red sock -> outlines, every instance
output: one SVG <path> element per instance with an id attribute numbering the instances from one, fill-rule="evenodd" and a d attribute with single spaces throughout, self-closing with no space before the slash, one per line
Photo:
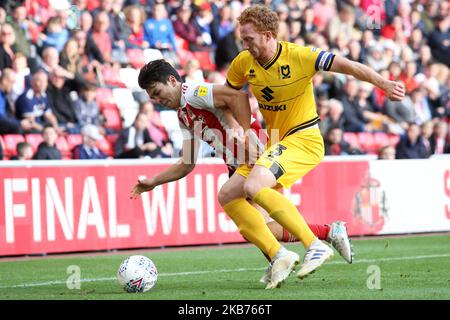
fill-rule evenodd
<path id="1" fill-rule="evenodd" d="M 330 226 L 328 225 L 327 225 L 308 224 L 308 225 L 314 234 L 315 235 L 321 240 L 327 240 L 327 237 L 330 230 Z M 283 234 L 282 241 L 287 242 L 295 242 L 299 240 L 296 237 L 289 233 L 289 231 L 284 228 L 283 229 Z"/>

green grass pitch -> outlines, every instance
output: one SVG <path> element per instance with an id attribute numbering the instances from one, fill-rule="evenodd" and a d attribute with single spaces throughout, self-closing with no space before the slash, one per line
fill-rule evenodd
<path id="1" fill-rule="evenodd" d="M 240 245 L 159 250 L 147 250 L 81 255 L 69 255 L 38 258 L 0 259 L 0 299 L 47 299 L 106 300 L 115 299 L 178 300 L 241 300 L 252 300 L 359 299 L 450 299 L 450 234 L 435 235 L 362 239 L 352 239 L 356 255 L 354 263 L 349 265 L 337 254 L 314 274 L 301 281 L 297 280 L 293 274 L 278 290 L 264 290 L 264 285 L 258 282 L 267 264 L 260 252 L 254 247 L 246 244 Z M 139 294 L 125 293 L 115 280 L 116 272 L 121 261 L 131 254 L 143 254 L 151 258 L 158 268 L 159 276 L 156 286 L 150 292 Z M 69 276 L 68 267 L 73 265 L 78 266 L 81 274 L 80 289 L 68 289 L 66 282 Z M 303 247 L 299 244 L 289 244 L 288 248 L 295 250 L 303 255 Z M 380 289 L 376 288 L 375 277 L 378 269 L 380 276 Z"/>

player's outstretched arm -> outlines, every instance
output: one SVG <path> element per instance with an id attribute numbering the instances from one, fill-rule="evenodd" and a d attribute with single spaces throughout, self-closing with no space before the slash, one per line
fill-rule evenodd
<path id="1" fill-rule="evenodd" d="M 360 80 L 363 81 L 369 82 L 385 91 L 386 94 L 389 99 L 395 101 L 399 101 L 403 99 L 405 95 L 405 89 L 403 84 L 399 82 L 391 81 L 384 78 L 379 74 L 369 67 L 365 65 L 358 62 L 352 61 L 344 57 L 336 56 L 331 67 L 329 71 L 341 73 L 351 75 Z"/>
<path id="2" fill-rule="evenodd" d="M 150 178 L 142 179 L 138 179 L 138 183 L 134 185 L 130 193 L 130 198 L 135 199 L 140 196 L 141 193 L 146 192 L 153 190 L 156 186 L 164 184 L 169 182 L 178 180 L 186 176 L 194 169 L 197 158 L 196 159 L 196 154 L 198 142 L 193 139 L 188 140 L 184 140 L 182 150 L 182 158 L 163 172 Z"/>

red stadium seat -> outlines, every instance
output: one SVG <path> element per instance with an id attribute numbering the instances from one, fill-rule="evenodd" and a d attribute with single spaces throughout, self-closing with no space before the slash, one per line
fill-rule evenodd
<path id="1" fill-rule="evenodd" d="M 203 70 L 212 71 L 216 70 L 216 66 L 214 62 L 211 57 L 210 52 L 206 51 L 196 51 L 194 52 L 193 53 L 194 57 L 200 62 L 201 69 Z"/>
<path id="2" fill-rule="evenodd" d="M 114 99 L 113 97 L 112 90 L 109 88 L 97 88 L 96 93 L 96 100 L 100 108 L 105 104 L 110 104 L 114 103 Z"/>
<path id="3" fill-rule="evenodd" d="M 33 152 L 36 152 L 38 147 L 41 142 L 43 142 L 43 138 L 41 134 L 26 134 L 25 137 L 25 141 L 30 144 L 33 150 Z"/>
<path id="4" fill-rule="evenodd" d="M 13 156 L 17 155 L 16 150 L 16 145 L 21 142 L 24 142 L 25 140 L 24 136 L 20 134 L 5 134 L 4 136 L 3 134 L 3 139 L 5 147 L 4 149 L 4 153 L 9 159 L 12 155 Z"/>
<path id="5" fill-rule="evenodd" d="M 395 134 L 391 134 L 390 133 L 389 138 L 390 145 L 395 147 L 398 143 L 400 140 L 400 135 Z"/>
<path id="6" fill-rule="evenodd" d="M 112 109 L 112 107 L 110 108 L 104 108 L 102 111 L 104 118 L 105 116 L 106 123 L 104 124 L 105 128 L 108 128 L 113 130 L 118 131 L 122 130 L 123 126 L 123 123 L 122 118 L 120 112 L 117 107 Z"/>
<path id="7" fill-rule="evenodd" d="M 65 136 L 60 135 L 57 140 L 56 143 L 57 148 L 60 150 L 63 159 L 71 159 L 71 150 L 70 146 L 65 137 Z"/>
<path id="8" fill-rule="evenodd" d="M 352 132 L 344 132 L 343 135 L 343 139 L 353 147 L 360 148 L 359 142 L 356 133 Z"/>
<path id="9" fill-rule="evenodd" d="M 107 155 L 110 156 L 114 156 L 114 149 L 112 144 L 104 137 L 103 138 L 97 141 L 97 147 L 101 150 Z"/>
<path id="10" fill-rule="evenodd" d="M 381 147 L 385 146 L 390 144 L 389 138 L 387 134 L 383 132 L 375 132 L 373 135 L 374 140 L 375 148 L 377 152 L 379 151 Z"/>
<path id="11" fill-rule="evenodd" d="M 3 154 L 5 149 L 5 144 L 1 135 L 0 136 L 0 141 L 1 149 L 3 150 Z M 10 159 L 6 157 L 4 153 L 3 155 L 5 160 L 6 160 Z"/>
<path id="12" fill-rule="evenodd" d="M 142 49 L 141 49 L 135 48 L 137 49 L 127 49 L 126 51 L 126 55 L 130 64 L 135 68 L 138 69 L 142 68 L 145 64 L 144 53 Z"/>
<path id="13" fill-rule="evenodd" d="M 368 132 L 360 132 L 357 134 L 359 143 L 361 150 L 367 153 L 371 153 L 372 154 L 377 152 L 375 145 L 374 139 L 372 133 Z"/>
<path id="14" fill-rule="evenodd" d="M 106 138 L 110 143 L 113 147 L 114 145 L 117 140 L 119 136 L 119 134 L 110 134 L 106 136 Z"/>
<path id="15" fill-rule="evenodd" d="M 66 140 L 70 151 L 72 151 L 74 147 L 78 145 L 83 143 L 83 140 L 81 135 L 79 134 L 70 134 L 66 136 Z"/>

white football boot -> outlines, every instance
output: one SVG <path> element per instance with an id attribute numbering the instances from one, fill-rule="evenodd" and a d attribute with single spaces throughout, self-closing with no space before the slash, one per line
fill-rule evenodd
<path id="1" fill-rule="evenodd" d="M 305 257 L 300 269 L 297 273 L 297 278 L 302 279 L 315 271 L 319 267 L 327 260 L 333 256 L 334 254 L 333 250 L 327 245 L 318 239 L 315 239 L 310 246 L 306 251 Z"/>
<path id="2" fill-rule="evenodd" d="M 342 257 L 344 260 L 350 264 L 352 263 L 354 255 L 353 246 L 352 248 L 351 242 L 348 236 L 346 227 L 345 222 L 341 221 L 336 221 L 330 224 L 330 231 L 326 241 L 330 243 Z"/>
<path id="3" fill-rule="evenodd" d="M 269 265 L 265 271 L 265 273 L 261 278 L 259 281 L 259 282 L 267 285 L 270 281 L 271 276 L 272 272 L 272 265 L 270 262 Z"/>
<path id="4" fill-rule="evenodd" d="M 272 289 L 280 287 L 283 282 L 287 279 L 290 274 L 295 268 L 300 261 L 299 255 L 294 252 L 288 250 L 283 247 L 281 248 L 272 260 L 269 267 L 270 269 L 270 279 L 265 289 Z"/>

